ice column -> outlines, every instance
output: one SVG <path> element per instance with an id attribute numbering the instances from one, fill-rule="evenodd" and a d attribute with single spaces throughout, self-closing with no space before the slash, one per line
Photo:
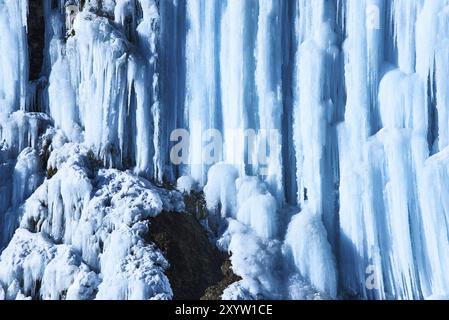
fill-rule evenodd
<path id="1" fill-rule="evenodd" d="M 210 142 L 211 137 L 203 136 L 207 129 L 219 129 L 220 102 L 217 98 L 218 87 L 217 83 L 218 63 L 218 42 L 217 27 L 221 4 L 206 0 L 192 0 L 187 2 L 187 15 L 190 27 L 187 34 L 186 51 L 186 93 L 185 116 L 191 136 L 189 157 L 190 171 L 191 176 L 204 185 L 207 172 L 211 164 L 206 160 L 220 160 L 220 154 L 223 150 L 214 150 L 219 154 L 209 155 L 204 147 Z"/>
<path id="2" fill-rule="evenodd" d="M 28 52 L 26 31 L 27 25 L 28 0 L 0 0 L 0 48 L 2 48 L 2 52 L 0 56 L 0 112 L 9 113 L 18 110 L 25 110 L 28 79 Z"/>
<path id="3" fill-rule="evenodd" d="M 259 1 L 259 8 L 258 27 L 255 52 L 256 66 L 255 75 L 258 100 L 259 135 L 258 137 L 259 149 L 255 160 L 257 169 L 256 173 L 261 175 L 266 176 L 266 180 L 271 190 L 278 200 L 282 203 L 284 199 L 283 179 L 281 149 L 282 137 L 282 90 L 281 86 L 282 48 L 280 33 L 282 29 L 280 17 L 282 3 L 278 0 Z"/>

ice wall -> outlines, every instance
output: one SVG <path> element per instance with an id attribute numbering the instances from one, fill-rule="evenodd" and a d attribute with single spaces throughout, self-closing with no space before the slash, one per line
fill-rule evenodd
<path id="1" fill-rule="evenodd" d="M 216 163 L 223 160 L 236 166 L 242 174 L 256 174 L 261 172 L 281 203 L 284 198 L 283 176 L 281 151 L 274 147 L 281 145 L 281 135 L 282 119 L 282 63 L 282 42 L 278 36 L 282 29 L 281 15 L 283 4 L 279 1 L 225 1 L 221 3 L 212 3 L 194 0 L 187 2 L 188 31 L 186 41 L 186 97 L 185 114 L 186 124 L 191 131 L 189 173 L 205 185 L 207 171 L 211 164 L 206 161 L 211 158 L 205 147 L 215 137 L 201 135 L 208 129 L 221 130 L 223 147 L 212 156 Z M 261 160 L 260 153 L 267 158 Z M 254 140 L 248 142 L 248 136 Z M 244 132 L 248 128 L 252 132 Z"/>
<path id="2" fill-rule="evenodd" d="M 439 211 L 444 216 L 444 200 L 435 200 L 439 204 L 429 213 L 428 179 L 441 169 L 442 162 L 436 160 L 446 147 L 447 111 L 447 91 L 443 84 L 447 79 L 447 1 L 347 1 L 295 1 L 294 42 L 272 35 L 279 27 L 278 22 L 286 5 L 275 1 L 240 2 L 228 1 L 222 6 L 221 30 L 215 31 L 220 45 L 220 85 L 222 124 L 223 131 L 234 128 L 280 128 L 284 150 L 286 141 L 294 141 L 295 165 L 291 165 L 282 152 L 270 158 L 268 173 L 260 174 L 280 202 L 294 188 L 285 181 L 282 174 L 296 172 L 297 203 L 303 211 L 290 224 L 286 243 L 292 248 L 298 270 L 317 287 L 335 295 L 336 286 L 325 289 L 319 281 L 326 277 L 332 278 L 333 271 L 312 273 L 320 268 L 303 265 L 308 253 L 303 243 L 319 241 L 313 237 L 301 238 L 309 224 L 299 222 L 302 215 L 317 215 L 327 229 L 317 228 L 329 241 L 337 262 L 339 277 L 338 286 L 353 297 L 414 299 L 443 293 L 442 280 L 435 280 L 444 261 L 432 257 L 441 245 L 431 245 L 433 236 L 425 235 L 441 228 L 430 216 Z M 249 150 L 241 140 L 231 142 L 225 133 L 223 153 L 224 162 L 233 163 Z M 293 45 L 295 54 L 291 82 L 281 67 L 292 61 L 276 50 L 289 50 L 288 45 Z M 210 33 L 200 15 L 190 19 L 190 31 Z M 244 207 L 235 217 L 258 231 L 258 226 L 250 222 L 251 209 Z M 237 163 L 240 174 L 259 174 L 246 159 Z M 188 40 L 189 55 L 194 43 L 199 56 L 204 53 L 201 39 L 197 36 Z M 187 81 L 188 88 L 200 84 L 207 78 L 193 74 Z M 287 96 L 276 94 L 288 85 L 294 94 L 291 105 Z M 204 115 L 188 108 L 188 116 Z M 265 212 L 259 209 L 259 218 L 264 220 Z M 289 131 L 289 116 L 294 124 Z M 330 252 L 323 244 L 322 252 Z"/>
<path id="3" fill-rule="evenodd" d="M 207 204 L 218 225 L 223 248 L 233 251 L 236 272 L 245 279 L 227 291 L 226 297 L 283 297 L 304 297 L 302 283 L 307 282 L 332 298 L 342 294 L 364 299 L 407 299 L 449 295 L 445 272 L 448 268 L 447 184 L 449 136 L 449 92 L 446 87 L 449 76 L 449 0 L 256 0 L 240 1 L 176 0 L 156 1 L 132 0 L 88 1 L 75 19 L 73 30 L 65 30 L 64 1 L 43 1 L 46 22 L 45 55 L 40 88 L 28 83 L 27 22 L 27 1 L 0 1 L 0 211 L 4 238 L 8 241 L 17 222 L 17 209 L 42 181 L 43 167 L 35 164 L 45 145 L 42 135 L 50 125 L 64 134 L 60 141 L 81 143 L 107 166 L 129 170 L 162 183 L 187 175 L 193 185 L 205 186 Z M 189 130 L 189 157 L 179 166 L 170 162 L 170 133 L 176 128 Z M 41 114 L 28 114 L 27 92 L 39 90 Z M 253 259 L 259 274 L 244 267 L 244 259 Z M 262 265 L 264 260 L 277 271 L 272 277 Z M 219 139 L 219 147 L 210 155 L 210 143 Z M 241 242 L 252 243 L 250 250 L 239 250 Z M 74 227 L 66 224 L 64 232 L 72 232 Z M 275 259 L 283 259 L 285 266 L 276 265 Z M 66 235 L 54 234 L 57 242 Z M 71 255 L 61 248 L 64 258 Z M 58 200 L 52 199 L 58 213 Z"/>
<path id="4" fill-rule="evenodd" d="M 49 81 L 47 92 L 47 105 L 56 127 L 61 129 L 71 141 L 83 141 L 95 151 L 108 167 L 127 168 L 134 168 L 137 173 L 162 181 L 164 174 L 160 144 L 163 139 L 161 135 L 161 107 L 159 101 L 158 55 L 156 51 L 158 44 L 159 16 L 155 2 L 130 0 L 99 4 L 94 1 L 87 1 L 84 8 L 74 19 L 73 30 L 65 30 L 64 0 L 54 8 L 47 4 L 47 34 L 46 63 Z"/>
<path id="5" fill-rule="evenodd" d="M 341 177 L 340 192 L 340 270 L 342 285 L 363 297 L 412 299 L 442 293 L 432 278 L 434 260 L 430 256 L 433 249 L 428 248 L 426 232 L 439 229 L 438 225 L 423 224 L 428 220 L 425 212 L 430 203 L 423 198 L 426 179 L 422 172 L 430 152 L 439 152 L 438 139 L 443 138 L 447 121 L 441 126 L 440 112 L 436 112 L 438 96 L 447 90 L 435 87 L 435 77 L 444 76 L 446 62 L 442 60 L 437 65 L 432 57 L 437 55 L 438 48 L 444 48 L 444 33 L 438 30 L 444 23 L 444 14 L 432 10 L 442 10 L 448 2 L 418 1 L 368 2 L 364 4 L 349 1 L 347 8 L 349 15 L 346 54 L 348 58 L 346 81 L 348 96 L 344 121 L 339 128 Z M 361 35 L 356 36 L 350 32 L 361 30 L 349 25 L 352 21 L 358 26 L 363 25 L 359 13 L 365 9 L 368 21 Z M 378 276 L 373 290 L 364 280 L 373 270 Z M 433 36 L 436 45 L 425 46 L 424 33 Z M 387 21 L 392 21 L 393 29 L 389 30 Z M 428 19 L 429 15 L 438 17 L 437 21 Z M 374 15 L 375 21 L 369 21 L 370 15 Z M 350 57 L 358 53 L 357 59 Z M 356 45 L 362 39 L 362 45 Z"/>

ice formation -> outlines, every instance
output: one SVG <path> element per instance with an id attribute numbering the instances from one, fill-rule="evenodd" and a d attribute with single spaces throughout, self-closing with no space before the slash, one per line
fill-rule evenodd
<path id="1" fill-rule="evenodd" d="M 16 1 L 10 0 L 2 0 L 0 3 L 0 26 L 1 30 L 0 47 L 3 48 L 0 60 L 2 75 L 0 79 L 0 102 L 2 106 L 1 111 L 8 113 L 18 110 L 25 110 L 26 106 L 28 74 L 27 33 L 26 35 L 27 24 L 28 0 L 22 0 Z"/>
<path id="2" fill-rule="evenodd" d="M 293 217 L 288 229 L 286 237 L 286 243 L 289 247 L 291 251 L 291 255 L 300 272 L 305 278 L 310 280 L 316 288 L 334 298 L 337 296 L 337 276 L 335 263 L 332 251 L 327 239 L 327 234 L 320 216 L 305 208 L 301 213 Z"/>
<path id="3" fill-rule="evenodd" d="M 444 272 L 449 268 L 448 212 L 449 124 L 449 0 L 255 0 L 247 1 L 171 0 L 43 1 L 43 62 L 38 80 L 30 80 L 30 66 L 34 54 L 29 29 L 35 17 L 27 0 L 0 0 L 0 249 L 0 298 L 91 299 L 165 299 L 173 296 L 164 272 L 169 264 L 158 249 L 144 241 L 143 234 L 152 229 L 145 221 L 162 210 L 182 211 L 182 193 L 203 189 L 211 222 L 208 226 L 220 248 L 232 253 L 233 270 L 243 279 L 225 290 L 223 297 L 232 299 L 345 297 L 367 299 L 419 299 L 449 296 L 449 281 Z M 188 130 L 188 154 L 179 165 L 170 161 L 173 129 Z M 179 192 L 154 187 L 176 184 Z M 210 152 L 214 140 L 220 146 Z"/>
<path id="4" fill-rule="evenodd" d="M 7 298 L 16 298 L 18 294 L 28 297 L 39 297 L 43 299 L 168 299 L 172 297 L 172 291 L 164 272 L 168 267 L 168 262 L 154 245 L 145 243 L 144 238 L 151 228 L 146 218 L 159 214 L 162 210 L 183 212 L 183 202 L 179 193 L 158 189 L 145 180 L 137 177 L 129 172 L 102 169 L 94 175 L 95 165 L 88 150 L 84 147 L 77 144 L 68 143 L 52 153 L 48 163 L 49 168 L 57 171 L 54 176 L 46 180 L 24 203 L 19 209 L 20 225 L 9 244 L 0 257 L 0 284 L 6 291 Z"/>

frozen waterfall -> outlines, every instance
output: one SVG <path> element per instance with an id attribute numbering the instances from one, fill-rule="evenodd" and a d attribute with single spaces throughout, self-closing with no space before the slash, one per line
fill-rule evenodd
<path id="1" fill-rule="evenodd" d="M 331 298 L 390 299 L 420 299 L 449 296 L 449 201 L 449 0 L 130 0 L 42 1 L 43 26 L 43 61 L 38 79 L 31 79 L 30 66 L 36 47 L 28 32 L 36 13 L 28 0 L 0 0 L 0 249 L 0 297 L 15 298 L 35 295 L 32 281 L 47 284 L 39 294 L 43 298 L 60 298 L 67 289 L 67 298 L 172 298 L 172 292 L 163 273 L 169 264 L 157 249 L 143 244 L 140 230 L 147 228 L 144 218 L 158 214 L 178 194 L 152 189 L 179 182 L 178 189 L 188 194 L 194 185 L 204 190 L 210 221 L 204 224 L 215 233 L 218 247 L 232 253 L 233 270 L 243 279 L 225 290 L 224 298 L 310 298 L 314 291 Z M 115 269 L 117 263 L 139 264 L 127 255 L 130 249 L 137 251 L 145 263 L 133 271 Z M 14 253 L 17 248 L 43 255 L 41 261 L 31 255 L 19 260 Z M 103 204 L 105 200 L 122 206 L 124 217 Z M 70 266 L 67 277 L 57 275 L 59 266 Z M 132 189 L 118 200 L 123 184 Z M 99 258 L 100 242 L 107 247 Z M 92 177 L 94 166 L 104 167 Z M 69 4 L 78 9 L 69 12 Z"/>

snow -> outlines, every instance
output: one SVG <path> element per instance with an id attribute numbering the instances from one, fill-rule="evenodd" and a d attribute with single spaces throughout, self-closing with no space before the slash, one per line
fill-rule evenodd
<path id="1" fill-rule="evenodd" d="M 143 300 L 151 298 L 164 299 L 172 299 L 172 294 L 168 280 L 163 272 L 169 267 L 168 263 L 160 251 L 151 246 L 147 247 L 142 244 L 142 240 L 137 238 L 133 231 L 127 227 L 123 227 L 113 231 L 109 239 L 109 243 L 105 243 L 106 248 L 101 258 L 101 268 L 103 275 L 103 280 L 98 289 L 97 299 L 104 300 Z"/>
<path id="2" fill-rule="evenodd" d="M 26 148 L 18 156 L 16 164 L 14 168 L 13 177 L 12 206 L 16 207 L 19 205 L 33 193 L 43 181 L 41 170 L 41 165 L 39 155 L 33 148 Z"/>
<path id="3" fill-rule="evenodd" d="M 26 104 L 28 85 L 28 49 L 26 33 L 27 24 L 28 0 L 1 0 L 0 5 L 0 48 L 5 48 L 0 56 L 0 69 L 2 76 L 0 79 L 0 112 L 10 113 L 17 110 L 25 110 Z"/>
<path id="4" fill-rule="evenodd" d="M 259 237 L 252 229 L 233 219 L 228 219 L 229 224 L 227 230 L 223 236 L 219 241 L 221 246 L 232 254 L 231 259 L 233 271 L 244 279 L 225 290 L 222 297 L 224 300 L 241 298 L 241 292 L 247 292 L 247 295 L 259 298 L 272 298 L 280 295 L 279 279 L 282 271 L 282 259 L 281 242 L 274 240 L 268 241 Z"/>
<path id="5" fill-rule="evenodd" d="M 91 272 L 87 266 L 83 264 L 78 254 L 67 245 L 54 245 L 44 234 L 38 233 L 31 233 L 27 230 L 23 229 L 18 229 L 15 234 L 8 247 L 4 250 L 0 259 L 1 272 L 0 275 L 0 282 L 4 284 L 9 284 L 7 292 L 8 299 L 13 299 L 22 297 L 39 297 L 43 299 L 60 299 L 65 293 L 84 299 L 88 299 L 92 297 L 96 286 L 97 278 L 95 273 Z M 90 276 L 90 283 L 81 281 L 83 277 Z M 23 282 L 19 281 L 23 278 Z M 39 293 L 39 288 L 42 288 Z"/>

